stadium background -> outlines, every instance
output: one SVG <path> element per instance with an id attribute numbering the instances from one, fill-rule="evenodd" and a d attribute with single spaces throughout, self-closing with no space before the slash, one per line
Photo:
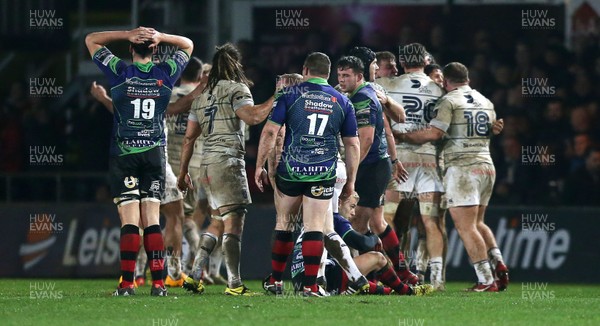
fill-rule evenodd
<path id="1" fill-rule="evenodd" d="M 592 270 L 599 262 L 593 231 L 600 227 L 600 167 L 585 164 L 587 152 L 599 144 L 600 50 L 600 4 L 596 1 L 471 1 L 467 0 L 361 1 L 64 1 L 0 1 L 0 175 L 0 213 L 6 235 L 0 241 L 7 257 L 0 264 L 0 276 L 63 277 L 113 276 L 118 274 L 118 217 L 109 197 L 106 176 L 111 115 L 88 95 L 91 82 L 107 83 L 86 54 L 83 38 L 91 31 L 150 26 L 162 31 L 186 35 L 195 42 L 194 55 L 209 63 L 215 46 L 231 40 L 243 51 L 245 72 L 256 83 L 251 90 L 258 104 L 273 93 L 276 74 L 299 72 L 305 55 L 316 50 L 329 54 L 333 62 L 355 45 L 366 45 L 377 51 L 388 50 L 398 55 L 398 45 L 419 42 L 425 45 L 439 64 L 460 60 L 470 68 L 471 85 L 495 102 L 497 114 L 505 120 L 505 131 L 491 141 L 498 177 L 487 217 L 513 270 L 513 279 L 528 280 L 598 282 L 597 278 L 579 267 L 585 264 Z M 270 233 L 275 219 L 270 194 L 260 194 L 252 184 L 255 204 L 249 208 L 242 251 L 259 254 L 243 255 L 242 270 L 244 277 L 260 278 L 269 270 Z M 449 280 L 468 280 L 471 276 L 465 252 L 450 224 L 451 238 Z M 252 127 L 247 147 L 248 174 L 252 176 L 260 129 Z M 127 44 L 116 44 L 110 48 L 126 60 Z"/>

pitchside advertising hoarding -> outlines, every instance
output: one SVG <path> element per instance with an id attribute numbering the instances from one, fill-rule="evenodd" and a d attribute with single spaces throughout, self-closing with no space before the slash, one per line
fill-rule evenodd
<path id="1" fill-rule="evenodd" d="M 2 238 L 3 258 L 0 262 L 0 277 L 116 277 L 119 273 L 119 246 L 120 226 L 115 207 L 109 204 L 31 205 L 18 204 L 1 206 L 4 233 Z M 529 207 L 490 207 L 485 220 L 494 232 L 505 259 L 511 270 L 511 278 L 516 281 L 596 283 L 600 280 L 588 271 L 600 268 L 600 253 L 594 232 L 600 225 L 600 209 Z M 273 208 L 268 206 L 254 206 L 249 209 L 243 237 L 242 273 L 245 279 L 261 279 L 270 272 L 270 242 L 275 213 Z M 457 232 L 448 215 L 447 219 L 449 240 L 447 280 L 470 281 L 475 279 L 474 272 Z M 416 248 L 417 230 L 413 229 L 412 248 Z M 411 249 L 407 256 L 412 260 L 415 250 Z"/>

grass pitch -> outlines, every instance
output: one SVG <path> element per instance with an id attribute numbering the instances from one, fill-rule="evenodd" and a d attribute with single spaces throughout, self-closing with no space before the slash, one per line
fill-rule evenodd
<path id="1" fill-rule="evenodd" d="M 465 283 L 450 283 L 446 292 L 424 297 L 386 296 L 341 296 L 326 298 L 303 298 L 289 294 L 279 297 L 268 295 L 253 297 L 231 297 L 223 295 L 224 286 L 209 286 L 203 295 L 192 295 L 182 289 L 169 289 L 169 296 L 160 298 L 149 296 L 150 287 L 146 286 L 138 288 L 136 297 L 110 297 L 116 285 L 116 280 L 1 279 L 0 284 L 0 325 L 145 325 L 149 326 L 214 325 L 371 325 L 409 326 L 422 325 L 600 325 L 600 285 L 574 285 L 535 283 L 511 283 L 508 291 L 499 293 L 466 293 L 461 291 L 469 285 Z M 259 281 L 248 281 L 246 286 L 263 294 Z"/>

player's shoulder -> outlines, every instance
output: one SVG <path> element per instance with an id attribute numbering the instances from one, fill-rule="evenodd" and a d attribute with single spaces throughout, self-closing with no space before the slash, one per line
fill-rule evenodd
<path id="1" fill-rule="evenodd" d="M 230 93 L 234 91 L 244 90 L 248 90 L 249 92 L 249 88 L 246 84 L 230 80 L 226 80 L 222 79 L 217 82 L 213 89 L 212 93 Z"/>
<path id="2" fill-rule="evenodd" d="M 399 76 L 381 77 L 376 78 L 374 82 L 376 84 L 387 90 L 393 89 L 397 88 L 401 86 L 403 82 L 406 82 L 406 76 L 402 75 Z"/>
<path id="3" fill-rule="evenodd" d="M 472 96 L 473 96 L 477 98 L 477 100 L 486 106 L 493 106 L 492 102 L 484 95 L 479 92 L 478 90 L 474 89 L 473 88 L 471 92 Z"/>
<path id="4" fill-rule="evenodd" d="M 379 101 L 376 94 L 374 86 L 370 83 L 366 83 L 353 95 L 352 100 L 353 104 L 354 103 L 367 101 L 376 105 L 379 104 Z"/>

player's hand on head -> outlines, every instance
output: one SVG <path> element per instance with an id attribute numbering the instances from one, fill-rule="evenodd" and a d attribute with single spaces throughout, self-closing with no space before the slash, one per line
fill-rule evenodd
<path id="1" fill-rule="evenodd" d="M 155 34 L 157 34 L 157 31 L 152 28 L 143 27 L 139 27 L 130 31 L 129 32 L 128 40 L 133 43 L 143 43 L 147 41 L 152 40 Z"/>

